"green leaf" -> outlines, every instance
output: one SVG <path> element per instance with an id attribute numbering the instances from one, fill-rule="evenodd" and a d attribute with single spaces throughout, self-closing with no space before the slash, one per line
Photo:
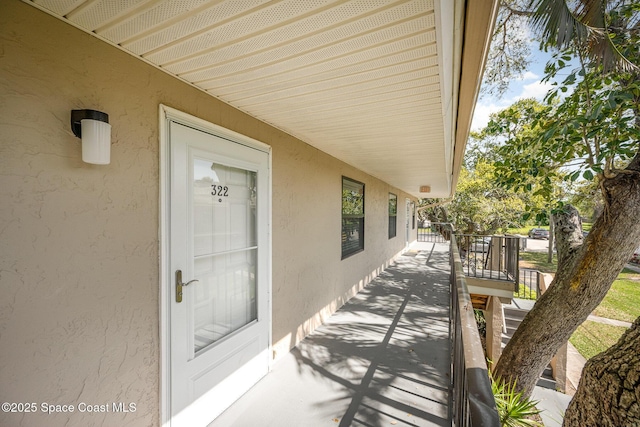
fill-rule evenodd
<path id="1" fill-rule="evenodd" d="M 575 73 L 576 72 L 572 73 L 564 80 L 564 84 L 567 85 L 571 85 L 575 83 L 576 79 L 576 77 Z"/>

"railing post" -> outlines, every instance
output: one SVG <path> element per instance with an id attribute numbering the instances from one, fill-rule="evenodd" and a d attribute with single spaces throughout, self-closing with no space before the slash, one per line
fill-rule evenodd
<path id="1" fill-rule="evenodd" d="M 499 297 L 493 296 L 489 296 L 487 304 L 487 309 L 485 310 L 486 330 L 486 341 L 487 357 L 492 361 L 493 367 L 497 363 L 502 351 L 501 347 L 502 341 L 502 332 L 504 323 L 503 316 L 502 304 Z"/>
<path id="2" fill-rule="evenodd" d="M 452 224 L 444 223 L 430 222 L 427 228 L 424 222 L 421 227 L 418 227 L 417 241 L 422 242 L 445 243 L 449 240 L 452 233 Z"/>

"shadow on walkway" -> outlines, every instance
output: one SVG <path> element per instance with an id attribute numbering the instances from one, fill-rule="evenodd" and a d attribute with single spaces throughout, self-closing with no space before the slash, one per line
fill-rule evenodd
<path id="1" fill-rule="evenodd" d="M 269 374 L 214 422 L 211 426 L 378 426 L 400 425 L 419 426 L 449 426 L 449 379 L 450 357 L 449 322 L 449 268 L 448 245 L 429 243 L 416 247 L 384 272 L 288 354 L 275 364 Z"/>

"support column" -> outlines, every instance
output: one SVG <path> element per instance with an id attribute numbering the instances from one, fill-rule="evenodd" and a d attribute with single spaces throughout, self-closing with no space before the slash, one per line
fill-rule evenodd
<path id="1" fill-rule="evenodd" d="M 556 390 L 561 392 L 566 393 L 567 373 L 567 363 L 568 343 L 565 343 L 558 351 L 552 359 L 551 364 L 553 376 L 556 382 Z"/>
<path id="2" fill-rule="evenodd" d="M 487 308 L 485 312 L 486 328 L 486 338 L 487 356 L 492 362 L 491 367 L 492 369 L 496 365 L 501 354 L 502 333 L 504 322 L 502 310 L 502 304 L 498 296 L 490 296 L 487 302 Z"/>
<path id="3" fill-rule="evenodd" d="M 488 258 L 486 261 L 485 269 L 497 272 L 501 271 L 504 267 L 505 260 L 504 259 L 504 253 L 502 249 L 504 242 L 504 238 L 497 236 L 491 236 L 490 246 L 488 254 Z"/>

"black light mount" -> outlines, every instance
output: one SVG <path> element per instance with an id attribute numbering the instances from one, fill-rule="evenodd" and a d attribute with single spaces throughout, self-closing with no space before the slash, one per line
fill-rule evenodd
<path id="1" fill-rule="evenodd" d="M 71 110 L 71 127 L 74 134 L 77 138 L 82 138 L 81 133 L 81 121 L 84 119 L 88 119 L 102 122 L 109 123 L 109 118 L 108 114 L 100 111 L 87 109 L 81 110 Z"/>

